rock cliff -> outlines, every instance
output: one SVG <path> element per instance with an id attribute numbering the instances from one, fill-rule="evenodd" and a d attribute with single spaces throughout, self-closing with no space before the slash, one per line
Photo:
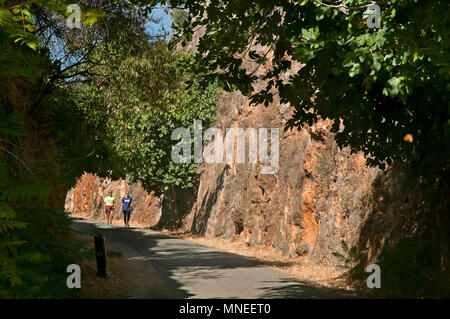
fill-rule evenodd
<path id="1" fill-rule="evenodd" d="M 314 261 L 333 264 L 335 260 L 331 253 L 340 249 L 340 241 L 344 240 L 351 245 L 356 245 L 360 231 L 371 210 L 370 200 L 372 183 L 380 170 L 366 167 L 364 157 L 360 154 L 351 154 L 348 149 L 339 150 L 330 132 L 331 120 L 322 120 L 312 126 L 285 132 L 280 134 L 279 153 L 279 168 L 277 174 L 261 174 L 261 163 L 225 164 L 203 164 L 199 166 L 200 181 L 196 202 L 186 218 L 185 230 L 201 236 L 233 238 L 248 245 L 261 246 L 271 246 L 288 256 L 310 256 Z M 235 127 L 250 128 L 280 128 L 281 133 L 292 110 L 288 106 L 280 104 L 276 101 L 267 107 L 261 106 L 250 106 L 248 100 L 238 93 L 224 93 L 219 102 L 218 119 L 214 126 L 223 129 Z"/>
<path id="2" fill-rule="evenodd" d="M 109 190 L 113 190 L 113 194 L 116 198 L 115 211 L 115 219 L 121 219 L 122 217 L 120 210 L 121 206 L 121 199 L 128 189 L 133 200 L 133 213 L 130 219 L 130 225 L 146 227 L 155 225 L 159 222 L 162 212 L 162 199 L 146 192 L 139 183 L 129 185 L 123 180 L 113 181 L 109 179 L 104 179 L 92 174 L 84 174 L 77 182 L 67 195 L 65 205 L 65 210 L 73 215 L 72 216 L 93 219 L 104 219 L 103 200 Z"/>

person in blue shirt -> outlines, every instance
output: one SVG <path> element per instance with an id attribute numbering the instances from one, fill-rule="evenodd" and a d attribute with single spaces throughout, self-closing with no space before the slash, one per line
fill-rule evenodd
<path id="1" fill-rule="evenodd" d="M 122 208 L 124 219 L 124 221 L 125 227 L 129 227 L 129 222 L 131 213 L 132 205 L 132 199 L 129 195 L 129 193 L 127 190 L 126 195 L 126 196 L 122 198 Z"/>

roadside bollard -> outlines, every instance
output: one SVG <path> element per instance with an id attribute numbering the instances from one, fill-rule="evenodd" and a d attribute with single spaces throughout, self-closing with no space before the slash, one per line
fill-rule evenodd
<path id="1" fill-rule="evenodd" d="M 100 234 L 96 234 L 94 237 L 95 248 L 97 265 L 97 276 L 105 278 L 106 276 L 106 250 L 104 237 Z"/>

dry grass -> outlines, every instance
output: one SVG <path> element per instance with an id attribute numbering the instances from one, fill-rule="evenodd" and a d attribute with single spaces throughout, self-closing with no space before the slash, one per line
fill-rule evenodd
<path id="1" fill-rule="evenodd" d="M 167 298 L 168 294 L 165 285 L 156 273 L 152 273 L 148 271 L 145 259 L 135 258 L 123 258 L 120 253 L 108 252 L 107 265 L 107 278 L 96 277 L 96 264 L 95 257 L 91 260 L 86 260 L 81 266 L 81 298 L 88 299 L 120 299 L 131 298 L 135 299 L 148 298 Z M 91 236 L 76 234 L 77 240 L 83 240 L 87 242 L 89 248 L 94 252 L 94 244 Z"/>

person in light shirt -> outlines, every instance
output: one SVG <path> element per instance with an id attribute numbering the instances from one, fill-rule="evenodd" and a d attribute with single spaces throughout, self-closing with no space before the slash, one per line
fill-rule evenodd
<path id="1" fill-rule="evenodd" d="M 110 228 L 112 228 L 112 222 L 113 214 L 114 210 L 115 198 L 112 194 L 112 192 L 110 189 L 108 192 L 108 197 L 107 195 L 104 199 L 105 211 L 105 215 L 107 223 Z"/>

